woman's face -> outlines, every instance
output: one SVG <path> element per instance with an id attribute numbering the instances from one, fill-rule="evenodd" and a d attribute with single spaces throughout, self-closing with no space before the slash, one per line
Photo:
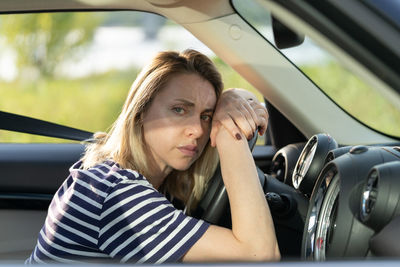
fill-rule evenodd
<path id="1" fill-rule="evenodd" d="M 157 94 L 143 118 L 143 127 L 145 143 L 154 160 L 155 166 L 159 168 L 159 171 L 167 172 L 173 169 L 180 170 L 187 170 L 195 160 L 200 156 L 208 141 L 211 128 L 212 115 L 217 101 L 215 91 L 211 83 L 200 76 L 196 74 L 177 74 L 171 78 L 164 88 Z"/>

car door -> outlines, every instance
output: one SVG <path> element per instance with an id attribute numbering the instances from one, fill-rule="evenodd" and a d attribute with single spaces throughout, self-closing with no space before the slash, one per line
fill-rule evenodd
<path id="1" fill-rule="evenodd" d="M 78 160 L 84 149 L 82 144 L 6 144 L 2 143 L 0 146 L 0 168 L 1 172 L 0 181 L 0 226 L 2 230 L 0 237 L 0 259 L 6 259 L 13 260 L 26 258 L 30 253 L 36 242 L 37 235 L 44 222 L 47 213 L 47 209 L 53 195 L 68 174 L 68 169 L 71 164 Z"/>

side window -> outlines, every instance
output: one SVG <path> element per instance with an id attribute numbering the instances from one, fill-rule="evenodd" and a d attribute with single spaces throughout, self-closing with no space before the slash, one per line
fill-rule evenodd
<path id="1" fill-rule="evenodd" d="M 131 84 L 142 67 L 156 52 L 164 50 L 176 50 L 181 51 L 188 48 L 193 48 L 204 53 L 213 59 L 223 76 L 225 87 L 242 87 L 257 93 L 255 89 L 220 59 L 210 50 L 182 27 L 158 15 L 141 12 L 68 12 L 0 15 L 0 110 L 93 132 L 107 130 L 118 115 Z M 69 142 L 71 141 L 0 130 L 0 142 L 16 142 L 20 143 L 41 142 Z M 263 96 L 257 94 L 261 101 Z"/>

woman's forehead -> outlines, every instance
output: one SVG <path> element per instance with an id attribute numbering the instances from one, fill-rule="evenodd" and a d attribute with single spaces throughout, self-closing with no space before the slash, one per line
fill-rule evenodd
<path id="1" fill-rule="evenodd" d="M 214 108 L 216 104 L 217 100 L 215 90 L 212 84 L 207 80 L 197 74 L 177 74 L 170 78 L 165 87 L 159 92 L 160 100 L 175 100 L 182 99 L 193 103 L 194 104 L 204 106 L 208 108 Z"/>

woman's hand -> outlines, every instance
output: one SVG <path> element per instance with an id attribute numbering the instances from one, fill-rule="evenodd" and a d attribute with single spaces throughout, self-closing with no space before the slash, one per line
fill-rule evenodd
<path id="1" fill-rule="evenodd" d="M 251 92 L 243 89 L 235 88 L 223 92 L 217 104 L 213 117 L 212 129 L 210 134 L 211 146 L 215 147 L 216 143 L 216 136 L 218 129 L 217 124 L 220 123 L 228 130 L 233 137 L 236 137 L 242 133 L 249 139 L 253 136 L 254 132 L 258 128 L 259 135 L 263 135 L 267 129 L 268 121 L 268 113 L 266 109 Z"/>

